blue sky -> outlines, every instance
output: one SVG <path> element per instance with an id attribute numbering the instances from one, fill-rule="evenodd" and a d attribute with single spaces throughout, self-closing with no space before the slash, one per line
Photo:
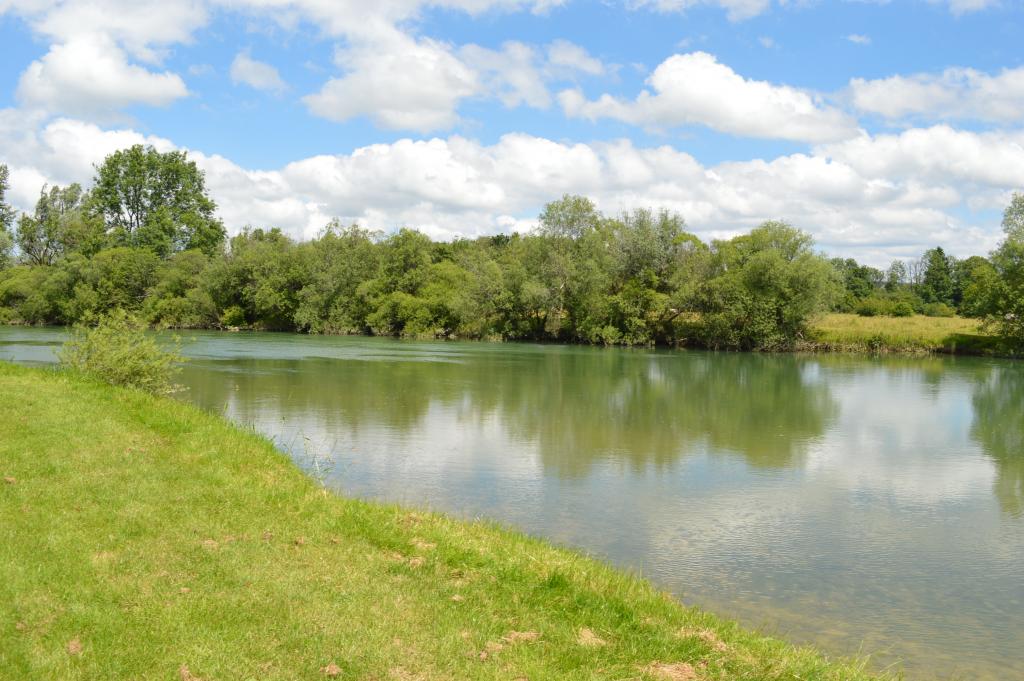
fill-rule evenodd
<path id="1" fill-rule="evenodd" d="M 989 250 L 999 239 L 999 216 L 1012 191 L 1024 188 L 1024 51 L 1019 47 L 1024 11 L 1010 0 L 778 1 L 772 0 L 379 0 L 373 4 L 351 0 L 0 0 L 0 160 L 12 170 L 12 199 L 29 210 L 43 183 L 89 182 L 93 164 L 118 147 L 138 142 L 188 150 L 207 173 L 208 185 L 231 231 L 248 224 L 283 227 L 298 238 L 313 236 L 331 216 L 385 230 L 409 225 L 442 239 L 530 228 L 542 203 L 565 192 L 586 194 L 608 213 L 644 206 L 676 209 L 702 238 L 728 236 L 766 219 L 786 219 L 815 235 L 822 249 L 879 264 L 914 256 L 936 243 L 962 255 Z"/>

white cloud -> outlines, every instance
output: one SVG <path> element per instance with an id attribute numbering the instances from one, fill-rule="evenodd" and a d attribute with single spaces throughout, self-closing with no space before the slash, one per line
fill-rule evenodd
<path id="1" fill-rule="evenodd" d="M 53 45 L 48 53 L 28 66 L 20 78 L 17 91 L 18 99 L 27 106 L 42 108 L 50 112 L 108 117 L 118 109 L 135 104 L 162 106 L 188 95 L 188 90 L 180 77 L 170 72 L 156 73 L 128 62 L 125 53 L 105 35 L 85 34 L 63 43 Z"/>
<path id="2" fill-rule="evenodd" d="M 446 43 L 394 31 L 367 41 L 360 39 L 337 51 L 335 60 L 344 75 L 329 80 L 318 92 L 302 98 L 313 114 L 340 122 L 366 115 L 381 127 L 422 132 L 451 129 L 459 122 L 458 106 L 467 98 L 498 98 L 507 108 L 523 105 L 546 109 L 552 101 L 547 83 L 574 78 L 577 74 L 598 75 L 605 72 L 605 65 L 575 44 L 562 40 L 550 44 L 544 51 L 517 41 L 506 42 L 497 50 L 470 44 L 457 48 Z"/>
<path id="3" fill-rule="evenodd" d="M 953 14 L 958 16 L 964 14 L 979 11 L 993 7 L 999 4 L 999 0 L 932 0 L 933 2 L 937 1 L 948 5 L 949 9 Z"/>
<path id="4" fill-rule="evenodd" d="M 472 64 L 481 86 L 475 94 L 487 93 L 500 99 L 506 107 L 512 107 L 524 104 L 538 108 L 545 108 L 550 105 L 551 97 L 546 85 L 539 54 L 534 48 L 519 42 L 510 41 L 504 44 L 500 50 L 493 50 L 474 45 L 466 45 L 458 52 L 462 62 L 467 65 Z"/>
<path id="5" fill-rule="evenodd" d="M 547 51 L 549 68 L 556 70 L 563 69 L 570 72 L 578 72 L 593 76 L 603 75 L 607 69 L 600 60 L 592 56 L 582 47 L 566 40 L 559 39 L 548 45 Z"/>
<path id="6" fill-rule="evenodd" d="M 168 45 L 190 42 L 193 31 L 207 24 L 209 17 L 208 4 L 202 0 L 38 0 L 34 2 L 12 2 L 9 10 L 25 18 L 36 33 L 59 43 L 73 42 L 86 34 L 101 35 L 124 48 L 133 56 L 147 62 L 158 63 L 162 55 L 161 48 Z M 0 3 L 0 14 L 5 9 Z"/>
<path id="7" fill-rule="evenodd" d="M 863 34 L 858 34 L 854 33 L 846 36 L 846 40 L 852 43 L 860 45 L 869 45 L 873 42 L 870 36 Z"/>
<path id="8" fill-rule="evenodd" d="M 858 134 L 856 122 L 844 113 L 824 103 L 811 92 L 787 86 L 746 79 L 705 51 L 671 56 L 659 65 L 647 80 L 653 91 L 643 90 L 634 101 L 624 101 L 605 94 L 595 101 L 588 101 L 579 90 L 565 90 L 558 96 L 566 115 L 591 119 L 613 118 L 651 128 L 662 129 L 695 124 L 741 136 L 820 142 L 844 139 Z"/>
<path id="9" fill-rule="evenodd" d="M 628 0 L 627 5 L 632 8 L 650 8 L 660 12 L 676 12 L 683 11 L 699 5 L 705 5 L 718 6 L 726 10 L 728 18 L 732 21 L 739 21 L 751 18 L 765 12 L 771 5 L 771 0 Z"/>
<path id="10" fill-rule="evenodd" d="M 867 80 L 858 78 L 851 81 L 849 88 L 852 104 L 861 111 L 878 114 L 890 119 L 917 117 L 933 120 L 969 119 L 1005 123 L 1019 122 L 1024 116 L 1024 67 L 1005 69 L 994 76 L 974 69 L 957 67 L 948 69 L 938 74 L 897 75 L 883 79 Z"/>
<path id="11" fill-rule="evenodd" d="M 230 76 L 233 82 L 245 84 L 258 90 L 274 92 L 281 92 L 288 88 L 276 68 L 269 64 L 253 59 L 247 50 L 243 50 L 236 55 L 230 67 Z"/>
<path id="12" fill-rule="evenodd" d="M 385 45 L 378 41 L 355 44 L 337 51 L 336 62 L 346 73 L 341 77 L 329 80 L 319 92 L 302 98 L 313 114 L 340 122 L 365 114 L 381 127 L 421 131 L 451 128 L 458 120 L 457 107 L 460 101 L 479 92 L 480 86 L 477 73 L 461 61 L 447 44 L 425 38 L 417 39 L 396 32 Z"/>

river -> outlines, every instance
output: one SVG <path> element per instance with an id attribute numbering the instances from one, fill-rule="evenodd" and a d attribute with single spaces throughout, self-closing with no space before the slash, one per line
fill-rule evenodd
<path id="1" fill-rule="evenodd" d="M 897 663 L 911 679 L 1024 679 L 1024 363 L 970 358 L 876 358 L 607 349 L 550 345 L 396 341 L 390 339 L 241 333 L 184 333 L 187 363 L 179 379 L 183 398 L 267 434 L 311 474 L 342 494 L 399 502 L 469 517 L 488 517 L 639 572 L 681 599 L 791 641 L 811 643 L 832 654 L 871 653 L 878 668 Z M 64 334 L 61 330 L 0 327 L 0 359 L 49 364 Z"/>

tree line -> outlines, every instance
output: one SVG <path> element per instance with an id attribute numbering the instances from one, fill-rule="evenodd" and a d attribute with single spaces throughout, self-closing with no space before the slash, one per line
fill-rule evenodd
<path id="1" fill-rule="evenodd" d="M 110 154 L 97 168 L 92 186 L 44 187 L 33 213 L 18 215 L 5 200 L 9 171 L 0 164 L 0 323 L 69 324 L 88 321 L 114 309 L 130 310 L 154 326 L 177 328 L 247 328 L 329 334 L 370 334 L 415 337 L 523 340 L 635 345 L 695 345 L 713 348 L 776 350 L 794 348 L 815 316 L 834 309 L 870 315 L 959 314 L 985 319 L 997 333 L 1024 345 L 1024 195 L 1015 195 L 1004 217 L 1005 240 L 993 254 L 956 260 L 937 247 L 912 264 L 897 261 L 884 272 L 849 259 L 829 259 L 815 251 L 809 235 L 783 222 L 769 221 L 738 237 L 706 243 L 687 231 L 684 220 L 674 213 L 642 209 L 606 217 L 585 197 L 565 196 L 544 206 L 536 232 L 437 242 L 410 228 L 388 235 L 332 220 L 314 240 L 297 242 L 275 228 L 248 228 L 228 240 L 200 171 L 184 152 L 161 152 L 139 145 Z"/>

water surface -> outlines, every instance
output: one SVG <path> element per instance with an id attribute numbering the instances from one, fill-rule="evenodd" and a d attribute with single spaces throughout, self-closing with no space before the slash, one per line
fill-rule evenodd
<path id="1" fill-rule="evenodd" d="M 205 333 L 187 334 L 183 398 L 267 433 L 302 466 L 344 494 L 424 506 L 468 517 L 489 517 L 637 570 L 684 600 L 792 640 L 812 643 L 831 653 L 873 652 L 880 667 L 900 660 L 909 678 L 1024 679 L 1024 366 L 1012 362 L 963 358 L 883 359 L 836 356 L 778 356 L 506 344 L 405 342 L 382 339 Z M 61 331 L 0 327 L 0 358 L 30 363 L 51 363 Z"/>

